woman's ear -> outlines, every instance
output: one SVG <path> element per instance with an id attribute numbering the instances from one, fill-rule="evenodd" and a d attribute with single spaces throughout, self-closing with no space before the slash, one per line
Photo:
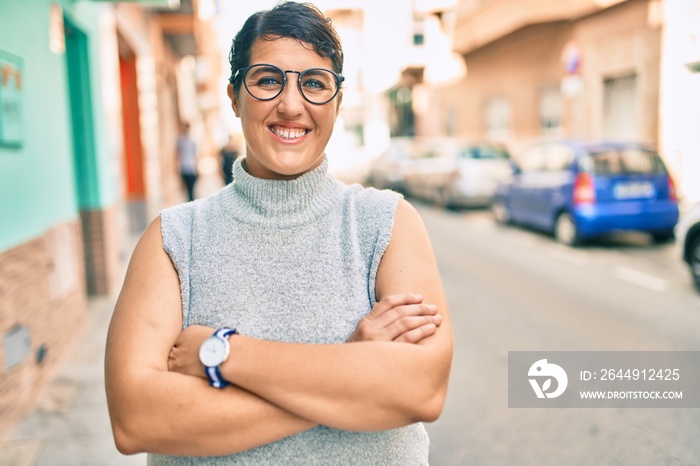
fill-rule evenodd
<path id="1" fill-rule="evenodd" d="M 341 92 L 340 91 L 336 97 L 337 102 L 336 113 L 336 119 L 340 112 L 340 109 L 343 97 L 343 93 Z"/>
<path id="2" fill-rule="evenodd" d="M 231 101 L 232 108 L 236 117 L 240 117 L 239 112 L 237 95 L 235 94 L 232 83 L 229 83 L 227 87 L 227 93 Z"/>

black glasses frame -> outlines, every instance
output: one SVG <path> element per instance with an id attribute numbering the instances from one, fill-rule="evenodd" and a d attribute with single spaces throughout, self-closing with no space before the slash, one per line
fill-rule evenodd
<path id="1" fill-rule="evenodd" d="M 324 68 L 310 68 L 303 71 L 287 70 L 283 70 L 277 66 L 271 64 L 260 63 L 241 68 L 235 71 L 233 79 L 234 83 L 237 79 L 242 78 L 244 87 L 250 96 L 260 101 L 269 101 L 278 97 L 284 90 L 287 84 L 287 73 L 291 73 L 298 74 L 297 84 L 300 93 L 307 102 L 316 105 L 323 105 L 333 100 L 338 95 L 342 83 L 345 79 L 343 76 L 331 70 Z M 283 77 L 283 82 L 279 92 L 272 97 L 266 98 L 260 98 L 256 96 L 251 92 L 246 83 L 245 77 L 249 70 L 260 66 L 264 66 L 274 68 L 280 71 Z M 332 97 L 325 101 L 321 102 L 315 102 L 309 99 L 304 92 L 302 86 L 302 79 L 305 74 L 309 72 L 319 70 L 329 72 L 335 77 L 337 85 L 335 92 Z"/>

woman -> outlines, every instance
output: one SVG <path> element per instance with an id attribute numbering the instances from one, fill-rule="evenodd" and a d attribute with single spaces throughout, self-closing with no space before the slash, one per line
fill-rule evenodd
<path id="1" fill-rule="evenodd" d="M 123 453 L 149 452 L 149 465 L 214 464 L 427 464 L 429 439 L 421 422 L 438 418 L 445 398 L 452 352 L 452 335 L 446 303 L 427 233 L 415 209 L 393 192 L 343 185 L 329 174 L 324 151 L 336 119 L 341 99 L 342 52 L 335 32 L 316 7 L 289 2 L 251 16 L 235 38 L 230 56 L 232 74 L 228 90 L 234 112 L 241 120 L 246 142 L 246 157 L 234 163 L 234 182 L 212 197 L 167 209 L 148 227 L 135 249 L 108 335 L 106 365 L 107 395 L 116 445 Z"/>

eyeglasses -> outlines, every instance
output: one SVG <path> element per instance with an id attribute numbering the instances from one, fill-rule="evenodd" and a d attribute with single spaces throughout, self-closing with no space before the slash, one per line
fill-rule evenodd
<path id="1" fill-rule="evenodd" d="M 234 75 L 234 82 L 242 77 L 245 88 L 252 97 L 258 100 L 267 101 L 274 99 L 281 94 L 287 83 L 287 73 L 293 73 L 298 74 L 298 88 L 303 97 L 309 102 L 316 105 L 323 105 L 333 100 L 340 90 L 340 85 L 344 81 L 344 77 L 330 70 L 322 68 L 311 68 L 303 71 L 283 70 L 272 64 L 256 64 L 251 66 L 238 69 Z"/>

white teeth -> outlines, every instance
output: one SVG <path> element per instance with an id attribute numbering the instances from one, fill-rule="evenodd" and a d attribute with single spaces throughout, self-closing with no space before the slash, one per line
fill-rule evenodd
<path id="1" fill-rule="evenodd" d="M 281 137 L 285 139 L 294 139 L 299 138 L 306 134 L 307 130 L 282 130 L 277 128 L 271 127 L 272 132 Z"/>

